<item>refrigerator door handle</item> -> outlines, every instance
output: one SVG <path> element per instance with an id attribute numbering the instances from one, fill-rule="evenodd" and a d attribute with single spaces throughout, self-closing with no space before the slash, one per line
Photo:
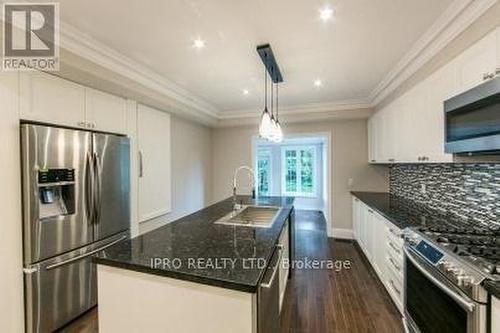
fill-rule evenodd
<path id="1" fill-rule="evenodd" d="M 86 160 L 85 164 L 86 164 L 84 179 L 85 203 L 85 213 L 91 224 L 93 223 L 94 207 L 94 198 L 93 191 L 94 184 L 94 173 L 93 168 L 92 157 L 90 153 L 87 153 Z"/>
<path id="2" fill-rule="evenodd" d="M 116 240 L 106 245 L 79 256 L 69 259 L 50 265 L 46 266 L 46 270 L 50 270 L 81 260 L 93 255 L 114 245 L 128 237 L 127 235 L 123 235 L 123 236 Z"/>
<path id="3" fill-rule="evenodd" d="M 140 151 L 138 152 L 139 162 L 139 178 L 142 178 L 144 174 L 143 171 L 143 155 L 142 151 Z"/>
<path id="4" fill-rule="evenodd" d="M 100 163 L 98 154 L 94 152 L 94 172 L 95 176 L 94 183 L 94 196 L 95 194 L 94 201 L 95 206 L 94 209 L 94 223 L 98 225 L 100 219 L 102 202 L 101 197 L 102 199 L 102 178 L 101 180 L 102 175 Z"/>

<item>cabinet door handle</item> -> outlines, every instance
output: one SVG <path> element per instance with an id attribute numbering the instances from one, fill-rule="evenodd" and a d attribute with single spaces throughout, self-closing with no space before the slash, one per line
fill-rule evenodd
<path id="1" fill-rule="evenodd" d="M 495 72 L 489 73 L 483 73 L 483 81 L 486 80 L 488 80 L 493 78 L 500 72 L 496 71 L 499 69 L 496 69 Z"/>
<path id="2" fill-rule="evenodd" d="M 392 258 L 389 257 L 389 260 L 395 269 L 399 272 L 401 272 L 401 269 Z"/>
<path id="3" fill-rule="evenodd" d="M 392 234 L 398 238 L 400 238 L 403 236 L 399 234 L 395 231 L 393 230 L 395 229 L 389 228 L 389 230 Z"/>
<path id="4" fill-rule="evenodd" d="M 143 176 L 143 155 L 141 151 L 138 152 L 139 162 L 139 178 L 142 178 Z"/>
<path id="5" fill-rule="evenodd" d="M 390 282 L 390 283 L 395 292 L 400 296 L 401 296 L 401 292 L 400 291 L 395 285 L 395 284 L 392 279 L 388 281 Z"/>
<path id="6" fill-rule="evenodd" d="M 391 242 L 389 240 L 389 244 L 392 249 L 399 255 L 401 255 L 401 251 Z"/>
<path id="7" fill-rule="evenodd" d="M 277 247 L 277 251 L 279 251 L 278 256 L 278 258 L 276 266 L 275 266 L 272 274 L 268 282 L 264 283 L 261 283 L 260 287 L 270 289 L 273 283 L 273 281 L 274 281 L 280 266 L 283 253 L 283 245 L 281 244 L 279 244 L 275 247 Z"/>

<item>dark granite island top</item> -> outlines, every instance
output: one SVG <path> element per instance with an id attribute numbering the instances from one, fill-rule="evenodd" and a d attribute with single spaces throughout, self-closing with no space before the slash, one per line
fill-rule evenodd
<path id="1" fill-rule="evenodd" d="M 154 230 L 131 239 L 125 240 L 103 251 L 94 259 L 95 263 L 131 270 L 247 292 L 256 292 L 260 281 L 264 275 L 267 265 L 261 266 L 270 259 L 277 243 L 282 229 L 293 210 L 293 197 L 263 197 L 253 200 L 248 196 L 238 196 L 238 202 L 261 206 L 277 206 L 283 208 L 271 228 L 264 228 L 215 224 L 214 222 L 232 210 L 232 198 L 222 201 Z M 161 264 L 154 265 L 155 259 L 157 263 L 161 260 Z"/>

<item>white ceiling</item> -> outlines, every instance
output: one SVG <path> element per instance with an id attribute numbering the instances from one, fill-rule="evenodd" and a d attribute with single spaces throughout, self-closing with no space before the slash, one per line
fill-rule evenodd
<path id="1" fill-rule="evenodd" d="M 285 81 L 280 87 L 280 105 L 293 106 L 315 103 L 355 102 L 366 101 L 370 93 L 453 0 L 337 0 L 328 1 L 306 0 L 167 0 L 127 0 L 87 1 L 60 0 L 61 20 L 137 62 L 141 63 L 211 104 L 220 112 L 260 110 L 263 102 L 263 67 L 255 49 L 258 44 L 271 43 Z M 327 5 L 335 9 L 335 19 L 325 23 L 319 19 L 319 10 Z M 205 48 L 198 50 L 191 47 L 195 38 L 202 38 L 206 43 Z M 324 85 L 318 89 L 312 84 L 319 77 Z M 244 97 L 242 89 L 248 89 L 250 93 Z"/>

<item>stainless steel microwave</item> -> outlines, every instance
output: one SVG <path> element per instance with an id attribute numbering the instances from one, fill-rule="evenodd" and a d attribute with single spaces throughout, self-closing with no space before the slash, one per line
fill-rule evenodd
<path id="1" fill-rule="evenodd" d="M 445 122 L 445 151 L 448 153 L 463 154 L 500 154 L 500 76 L 452 98 L 444 102 Z"/>

